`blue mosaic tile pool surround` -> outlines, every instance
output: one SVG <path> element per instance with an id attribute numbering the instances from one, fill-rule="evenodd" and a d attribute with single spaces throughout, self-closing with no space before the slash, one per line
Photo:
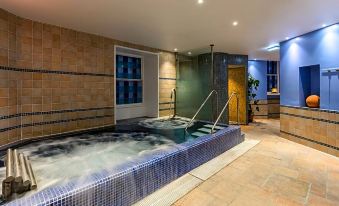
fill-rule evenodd
<path id="1" fill-rule="evenodd" d="M 37 205 L 75 205 L 117 205 L 125 206 L 133 204 L 162 187 L 197 167 L 223 153 L 238 144 L 244 141 L 244 137 L 241 134 L 240 128 L 236 126 L 230 126 L 225 129 L 219 131 L 212 135 L 208 135 L 166 149 L 158 150 L 146 155 L 139 159 L 132 161 L 109 170 L 104 170 L 94 174 L 74 179 L 65 184 L 52 187 L 43 190 L 33 195 L 16 200 L 9 203 L 6 205 L 22 205 L 26 206 Z"/>

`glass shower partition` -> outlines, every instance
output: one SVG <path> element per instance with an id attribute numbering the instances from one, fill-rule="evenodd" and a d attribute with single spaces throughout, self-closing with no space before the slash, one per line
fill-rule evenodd
<path id="1" fill-rule="evenodd" d="M 177 55 L 177 98 L 177 111 L 178 115 L 183 117 L 192 118 L 205 99 L 213 89 L 213 78 L 212 62 L 211 53 L 210 53 L 193 56 Z M 216 118 L 216 98 L 213 96 L 206 104 L 196 118 L 200 120 L 214 121 Z"/>

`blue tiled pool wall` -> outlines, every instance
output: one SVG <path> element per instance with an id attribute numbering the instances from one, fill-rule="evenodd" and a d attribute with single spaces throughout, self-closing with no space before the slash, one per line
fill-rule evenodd
<path id="1" fill-rule="evenodd" d="M 67 184 L 48 188 L 29 197 L 25 197 L 9 203 L 9 205 L 123 205 L 130 205 L 138 201 L 174 180 L 228 150 L 244 140 L 239 127 L 231 126 L 214 134 L 213 136 L 209 135 L 199 138 L 194 141 L 181 144 L 167 149 L 156 151 L 143 157 L 135 162 L 129 162 L 119 167 L 112 170 L 105 170 L 95 174 L 71 181 Z"/>

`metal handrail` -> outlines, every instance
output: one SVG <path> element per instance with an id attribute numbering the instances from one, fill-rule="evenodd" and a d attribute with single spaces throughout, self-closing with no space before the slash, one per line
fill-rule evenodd
<path id="1" fill-rule="evenodd" d="M 237 123 L 239 126 L 239 97 L 237 92 L 232 92 L 232 93 L 225 105 L 218 117 L 213 126 L 211 130 L 211 135 L 213 132 L 215 127 L 219 121 L 221 117 L 225 111 L 230 102 L 231 99 L 235 96 L 237 99 Z"/>
<path id="2" fill-rule="evenodd" d="M 201 110 L 205 105 L 212 95 L 213 94 L 217 95 L 216 96 L 217 106 L 217 114 L 218 112 L 218 92 L 216 90 L 212 90 L 208 96 L 207 96 L 205 100 L 201 105 L 193 117 L 190 121 L 185 128 L 185 134 L 188 134 L 187 129 L 188 131 L 188 129 L 191 125 L 194 120 Z"/>
<path id="3" fill-rule="evenodd" d="M 173 109 L 172 107 L 173 103 L 173 95 L 174 97 L 174 107 L 173 116 L 171 117 L 170 118 L 170 114 L 169 116 L 170 120 L 172 118 L 173 119 L 175 118 L 176 114 L 176 90 L 174 87 L 171 91 L 170 100 L 171 98 L 170 103 L 170 111 L 172 111 Z"/>

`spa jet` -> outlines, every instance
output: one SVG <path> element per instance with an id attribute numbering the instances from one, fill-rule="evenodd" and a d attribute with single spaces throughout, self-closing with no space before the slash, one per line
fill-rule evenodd
<path id="1" fill-rule="evenodd" d="M 30 161 L 23 153 L 20 153 L 16 150 L 8 149 L 7 154 L 5 159 L 6 173 L 6 178 L 2 182 L 2 196 L 4 200 L 8 200 L 14 192 L 20 194 L 37 188 L 37 185 Z"/>

